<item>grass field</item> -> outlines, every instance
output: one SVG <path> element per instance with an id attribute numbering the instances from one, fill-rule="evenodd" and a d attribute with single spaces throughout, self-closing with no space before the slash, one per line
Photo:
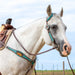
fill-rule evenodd
<path id="1" fill-rule="evenodd" d="M 37 75 L 64 75 L 62 70 L 60 70 L 48 71 L 44 70 L 46 71 L 39 70 L 38 72 L 37 70 Z M 71 71 L 72 70 L 65 70 L 65 75 L 73 75 Z M 34 73 L 34 71 L 32 75 L 36 75 Z M 75 73 L 75 70 L 74 71 Z"/>

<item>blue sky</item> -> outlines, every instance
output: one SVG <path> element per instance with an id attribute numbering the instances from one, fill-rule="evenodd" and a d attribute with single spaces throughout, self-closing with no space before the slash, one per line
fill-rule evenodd
<path id="1" fill-rule="evenodd" d="M 74 45 L 75 41 L 75 24 L 74 26 L 75 21 L 74 23 L 75 17 L 75 0 L 0 0 L 0 25 L 4 23 L 5 23 L 5 22 L 7 18 L 11 18 L 13 19 L 12 24 L 13 25 L 17 28 L 21 26 L 29 23 L 40 18 L 46 17 L 47 16 L 46 11 L 47 6 L 50 4 L 52 7 L 52 11 L 56 13 L 60 13 L 61 8 L 63 7 L 64 11 L 63 21 L 68 28 L 67 31 L 66 36 L 67 34 L 68 39 L 72 46 L 72 51 L 69 57 L 70 57 L 71 63 L 75 65 L 75 59 L 74 61 L 75 53 L 74 47 L 75 43 Z M 67 60 L 66 59 L 66 58 L 60 56 L 59 51 L 58 53 L 55 49 L 55 51 L 52 51 L 48 53 L 38 56 L 37 59 L 38 59 L 37 64 L 38 65 L 39 65 L 39 69 L 42 69 L 41 65 L 43 64 L 44 65 L 44 69 L 52 69 L 52 64 L 54 64 L 56 70 L 57 67 L 56 66 L 58 63 L 60 67 L 58 68 L 61 69 L 62 69 L 62 61 L 65 61 L 66 63 L 64 64 L 67 64 Z M 46 50 L 52 47 L 45 45 L 42 49 L 41 51 Z M 67 66 L 69 69 L 68 65 Z M 36 67 L 37 68 L 38 66 L 36 66 Z M 74 67 L 75 69 L 75 66 Z"/>

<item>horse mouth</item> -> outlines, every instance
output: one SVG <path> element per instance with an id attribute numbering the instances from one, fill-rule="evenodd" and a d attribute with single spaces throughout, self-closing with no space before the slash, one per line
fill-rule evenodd
<path id="1" fill-rule="evenodd" d="M 59 45 L 57 49 L 62 57 L 66 57 L 71 53 L 66 50 L 63 50 L 63 48 L 61 49 Z"/>
<path id="2" fill-rule="evenodd" d="M 55 47 L 58 52 L 59 50 L 59 52 L 62 57 L 66 57 L 71 53 L 66 50 L 63 50 L 63 47 L 61 50 L 60 46 L 55 44 L 54 47 Z"/>
<path id="3" fill-rule="evenodd" d="M 56 49 L 56 51 L 57 49 L 62 57 L 66 57 L 70 54 L 71 50 L 71 47 L 69 43 L 66 43 L 64 40 L 59 43 L 56 43 L 56 41 L 54 41 L 54 46 Z"/>

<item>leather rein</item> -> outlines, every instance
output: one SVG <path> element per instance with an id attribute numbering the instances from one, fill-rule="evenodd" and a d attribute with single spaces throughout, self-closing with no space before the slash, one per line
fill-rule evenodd
<path id="1" fill-rule="evenodd" d="M 56 47 L 50 49 L 39 53 L 37 54 L 33 54 L 27 51 L 21 43 L 17 38 L 13 30 L 13 34 L 15 38 L 19 44 L 23 49 L 24 51 L 30 55 L 34 56 L 42 54 L 50 51 L 56 48 Z"/>
<path id="2" fill-rule="evenodd" d="M 37 54 L 33 54 L 27 51 L 21 43 L 17 38 L 13 30 L 13 34 L 15 38 L 20 45 L 27 54 L 28 52 L 28 54 L 33 56 L 40 55 L 47 52 L 51 51 L 57 47 L 53 48 L 52 48 L 48 50 L 41 52 Z M 35 63 L 36 59 L 36 58 L 33 60 L 31 61 L 35 61 L 34 62 L 30 67 L 26 73 L 25 75 L 27 75 L 29 71 L 33 68 L 33 64 Z M 36 69 L 34 68 L 35 75 L 38 75 L 36 73 Z"/>

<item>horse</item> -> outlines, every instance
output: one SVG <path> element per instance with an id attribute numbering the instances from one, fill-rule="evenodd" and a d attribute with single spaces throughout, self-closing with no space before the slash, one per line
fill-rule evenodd
<path id="1" fill-rule="evenodd" d="M 68 41 L 65 34 L 67 28 L 65 24 L 64 24 L 62 20 L 63 12 L 63 8 L 62 8 L 60 13 L 59 14 L 53 13 L 52 14 L 51 6 L 50 4 L 47 8 L 47 11 L 48 17 L 42 18 L 36 21 L 35 21 L 27 26 L 25 26 L 25 25 L 20 28 L 15 30 L 14 32 L 17 38 L 21 43 L 24 47 L 29 53 L 25 52 L 27 51 L 24 51 L 24 50 L 18 42 L 14 37 L 14 35 L 12 34 L 7 44 L 7 46 L 9 46 L 14 49 L 17 50 L 21 51 L 22 53 L 26 55 L 29 59 L 37 61 L 36 60 L 36 56 L 28 54 L 30 53 L 33 54 L 37 55 L 37 54 L 45 44 L 55 47 L 56 47 L 56 49 L 60 54 L 63 57 L 67 57 L 71 52 L 71 46 Z M 0 71 L 2 75 L 31 75 L 35 66 L 36 62 L 31 62 L 33 61 L 29 62 L 29 61 L 22 58 L 18 56 L 7 48 L 6 48 L 0 51 Z M 32 65 L 33 63 L 33 67 Z"/>

